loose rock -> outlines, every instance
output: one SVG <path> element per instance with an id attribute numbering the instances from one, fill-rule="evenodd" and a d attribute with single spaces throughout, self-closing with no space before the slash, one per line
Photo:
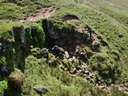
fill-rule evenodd
<path id="1" fill-rule="evenodd" d="M 49 50 L 47 48 L 43 48 L 42 50 L 41 48 L 41 54 L 44 58 L 48 58 Z"/>
<path id="2" fill-rule="evenodd" d="M 53 46 L 52 51 L 55 56 L 57 56 L 62 59 L 64 58 L 64 53 L 65 53 L 64 49 L 58 46 L 58 45 L 54 45 L 56 46 Z"/>
<path id="3" fill-rule="evenodd" d="M 33 88 L 37 94 L 41 95 L 39 96 L 45 95 L 48 91 L 48 89 L 46 88 L 40 87 L 37 87 Z"/>

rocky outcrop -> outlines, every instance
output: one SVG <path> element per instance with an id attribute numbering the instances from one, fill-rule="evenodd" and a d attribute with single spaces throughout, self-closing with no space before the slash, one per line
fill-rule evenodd
<path id="1" fill-rule="evenodd" d="M 48 20 L 46 19 L 42 21 L 42 24 L 38 22 L 26 27 L 22 26 L 15 26 L 12 31 L 14 38 L 14 43 L 13 41 L 15 53 L 13 55 L 15 54 L 15 61 L 13 65 L 15 64 L 18 69 L 22 70 L 22 72 L 18 70 L 17 72 L 13 72 L 8 74 L 8 80 L 9 90 L 13 91 L 12 94 L 16 93 L 20 95 L 20 93 L 24 78 L 24 71 L 26 64 L 25 60 L 27 56 L 32 55 L 32 57 L 36 59 L 31 63 L 33 64 L 33 62 L 37 63 L 39 61 L 38 65 L 39 65 L 38 68 L 42 64 L 47 64 L 47 66 L 54 68 L 58 68 L 59 70 L 68 72 L 70 75 L 75 76 L 80 76 L 84 78 L 86 80 L 92 83 L 97 83 L 97 79 L 98 80 L 96 76 L 100 76 L 100 75 L 104 70 L 99 71 L 100 73 L 95 74 L 96 72 L 89 66 L 92 66 L 90 62 L 95 55 L 96 54 L 100 52 L 101 52 L 102 46 L 107 46 L 106 42 L 95 32 L 93 30 L 90 26 L 81 22 L 80 21 L 78 17 L 67 15 L 66 17 L 65 15 L 66 20 L 55 20 L 50 19 Z M 34 89 L 37 93 L 41 94 L 41 93 L 43 89 L 38 88 Z M 1 47 L 0 51 L 4 49 L 3 48 L 4 43 L 1 43 Z M 37 74 L 43 74 L 39 72 L 35 74 L 38 76 Z M 98 71 L 99 66 L 95 66 L 98 67 L 96 71 Z M 102 81 L 103 80 L 99 80 L 98 83 Z M 38 66 L 34 64 L 33 67 L 34 69 L 34 66 Z M 33 87 L 29 88 L 32 90 Z M 72 20 L 67 20 L 67 19 L 71 19 Z M 32 72 L 34 71 L 31 68 Z M 108 77 L 108 79 L 110 78 L 112 77 Z M 31 57 L 30 60 L 28 61 L 31 61 Z M 99 70 L 102 69 L 101 67 Z M 108 63 L 106 59 L 106 62 Z"/>
<path id="2" fill-rule="evenodd" d="M 26 41 L 25 30 L 23 26 L 17 26 L 12 28 L 14 29 L 12 30 L 15 41 L 15 45 L 16 57 L 17 57 L 16 60 L 16 64 L 17 68 L 21 69 L 23 72 L 24 66 L 25 63 L 24 62 L 25 56 L 26 52 L 25 54 L 26 50 L 25 52 L 26 47 L 25 49 L 26 45 Z"/>
<path id="3" fill-rule="evenodd" d="M 76 53 L 77 55 L 77 50 L 82 49 L 89 46 L 90 50 L 95 51 L 100 51 L 100 45 L 101 47 L 100 41 L 97 37 L 97 34 L 87 25 L 85 25 L 82 27 L 75 25 L 69 24 L 68 22 L 64 22 L 64 23 L 60 21 L 61 22 L 52 21 L 48 20 L 44 20 L 43 22 L 44 28 L 44 30 L 47 36 L 47 41 L 49 49 L 50 48 L 54 46 L 55 45 L 57 45 L 63 48 L 67 51 L 68 51 L 71 56 L 75 55 Z M 62 25 L 58 25 L 57 27 L 57 23 L 62 23 Z M 64 27 L 61 27 L 62 26 Z M 81 54 L 82 56 L 82 53 Z"/>

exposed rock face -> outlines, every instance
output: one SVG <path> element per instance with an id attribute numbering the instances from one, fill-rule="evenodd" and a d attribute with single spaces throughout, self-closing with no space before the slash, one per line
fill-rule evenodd
<path id="1" fill-rule="evenodd" d="M 83 77 L 87 80 L 93 83 L 96 82 L 96 74 L 92 71 L 91 70 L 88 65 L 89 64 L 89 60 L 92 56 L 98 52 L 100 52 L 101 46 L 107 46 L 103 43 L 106 43 L 103 39 L 94 32 L 90 26 L 83 24 L 80 22 L 78 17 L 73 15 L 73 16 L 67 15 L 62 18 L 66 20 L 63 22 L 60 21 L 60 22 L 49 20 L 43 20 L 44 30 L 46 34 L 47 39 L 46 42 L 48 42 L 47 46 L 50 50 L 50 52 L 55 56 L 51 61 L 50 58 L 48 60 L 49 64 L 54 65 L 58 64 L 62 70 L 65 70 L 74 75 L 79 75 Z M 58 25 L 56 24 L 59 23 Z M 79 21 L 76 21 L 77 20 Z"/>
<path id="2" fill-rule="evenodd" d="M 41 26 L 37 24 L 34 24 L 30 26 L 30 28 L 27 27 L 26 29 L 25 27 L 21 25 L 22 26 L 17 26 L 13 27 L 13 29 L 12 30 L 15 42 L 16 59 L 16 67 L 22 70 L 23 71 L 24 71 L 25 59 L 25 57 L 30 53 L 31 45 L 34 49 L 35 47 L 42 48 L 44 46 L 45 36 L 45 35 Z"/>
<path id="3" fill-rule="evenodd" d="M 13 27 L 13 32 L 15 40 L 18 44 L 18 41 L 20 43 L 25 43 L 25 31 L 23 26 L 15 26 L 17 27 Z M 21 45 L 22 45 L 23 44 L 21 44 Z"/>
<path id="4" fill-rule="evenodd" d="M 0 56 L 4 55 L 8 52 L 11 47 L 11 43 L 9 41 L 2 38 L 0 38 Z"/>
<path id="5" fill-rule="evenodd" d="M 15 71 L 9 75 L 8 80 L 8 84 L 10 88 L 13 92 L 11 93 L 19 92 L 21 89 L 23 82 L 24 78 L 24 74 L 22 72 L 24 72 L 25 65 L 26 63 L 24 62 L 26 57 L 26 47 L 30 46 L 29 47 L 29 51 L 30 51 L 28 54 L 33 56 L 42 61 L 39 65 L 42 64 L 47 64 L 51 67 L 57 67 L 64 71 L 68 72 L 72 75 L 78 75 L 89 81 L 93 83 L 95 82 L 95 75 L 91 70 L 88 65 L 89 64 L 89 60 L 95 53 L 100 51 L 101 43 L 99 39 L 97 34 L 87 25 L 83 24 L 79 21 L 74 20 L 70 20 L 62 22 L 58 22 L 62 24 L 56 24 L 58 23 L 57 21 L 43 20 L 43 29 L 42 26 L 38 26 L 38 24 L 26 29 L 22 26 L 17 27 L 13 27 L 13 33 L 15 41 L 16 61 L 16 67 L 23 71 L 21 72 L 18 70 L 19 71 Z M 46 90 L 42 88 L 34 88 L 34 89 L 39 95 L 43 94 L 44 90 L 47 92 L 49 90 Z M 73 16 L 66 16 L 63 18 L 70 19 L 76 19 L 78 20 L 80 18 Z M 44 48 L 44 41 L 47 43 L 45 47 L 47 48 Z"/>
<path id="6" fill-rule="evenodd" d="M 67 21 L 66 23 L 69 27 L 67 28 L 66 26 L 61 28 L 60 26 L 60 28 L 56 26 L 56 23 L 58 22 L 53 22 L 46 20 L 44 20 L 43 23 L 44 27 L 44 31 L 46 32 L 48 40 L 46 41 L 49 42 L 48 47 L 50 48 L 54 46 L 55 45 L 57 45 L 63 48 L 67 51 L 68 51 L 71 56 L 75 55 L 77 53 L 75 52 L 79 46 L 80 49 L 85 47 L 87 46 L 91 48 L 92 50 L 96 50 L 98 51 L 100 47 L 100 43 L 97 37 L 97 34 L 87 25 L 85 25 L 82 27 L 75 25 L 76 26 L 69 24 Z M 93 47 L 90 47 L 91 46 Z M 81 54 L 82 56 L 82 53 Z"/>
<path id="7" fill-rule="evenodd" d="M 24 64 L 25 55 L 25 50 L 26 42 L 25 35 L 25 31 L 23 26 L 15 26 L 17 27 L 13 27 L 13 31 L 12 29 L 15 41 L 15 43 L 16 57 L 17 57 L 16 60 L 17 65 L 16 66 L 23 71 L 24 67 L 25 62 Z"/>

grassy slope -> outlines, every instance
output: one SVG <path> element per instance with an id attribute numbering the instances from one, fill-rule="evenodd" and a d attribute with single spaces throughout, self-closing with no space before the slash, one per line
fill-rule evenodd
<path id="1" fill-rule="evenodd" d="M 70 13 L 70 14 L 75 14 L 79 16 L 81 16 L 82 15 L 83 17 L 82 17 L 83 22 L 85 22 L 92 26 L 97 31 L 97 33 L 103 34 L 102 35 L 106 39 L 108 40 L 108 44 L 109 44 L 111 50 L 118 50 L 118 52 L 121 46 L 126 48 L 128 48 L 121 44 L 121 45 L 120 45 L 116 47 L 117 44 L 118 44 L 118 39 L 119 39 L 118 34 L 117 34 L 120 31 L 126 33 L 126 30 L 124 29 L 123 28 L 122 25 L 118 22 L 115 19 L 114 21 L 116 21 L 117 23 L 115 24 L 115 23 L 111 22 L 111 20 L 112 18 L 110 19 L 110 17 L 107 15 L 101 12 L 95 10 L 95 11 L 91 8 L 87 6 L 86 6 L 85 5 L 83 6 L 81 5 L 81 7 L 73 7 L 73 6 L 71 6 L 69 7 L 69 5 L 66 5 L 62 7 L 60 10 L 58 10 L 58 12 L 56 13 L 55 18 L 58 18 L 61 17 L 63 15 L 68 13 Z M 72 80 L 70 81 L 67 80 L 69 84 L 70 84 L 70 82 L 72 82 L 72 84 L 67 86 L 66 90 L 67 89 L 67 92 L 66 91 L 63 93 L 64 94 L 64 96 L 68 96 L 69 95 L 70 96 L 70 95 L 73 95 L 73 96 L 79 96 L 79 94 L 81 93 L 81 90 L 77 90 L 77 86 L 75 85 L 76 86 L 72 85 L 73 84 L 73 81 Z M 47 80 L 48 82 L 47 83 L 48 85 L 45 86 L 53 86 L 53 82 L 56 84 L 56 83 L 59 83 L 62 82 L 61 80 L 56 80 L 56 76 L 54 76 L 52 77 L 51 74 L 48 73 L 50 77 L 49 78 L 47 78 L 48 80 Z M 89 96 L 94 95 L 94 94 L 100 96 L 100 95 L 102 96 L 104 95 L 107 96 L 105 93 L 103 93 L 100 91 L 99 93 L 97 89 L 96 93 L 93 93 L 94 91 L 92 91 L 92 93 L 84 93 L 84 94 L 89 95 Z M 60 96 L 60 94 L 62 93 L 62 90 L 64 90 L 66 88 L 63 86 L 63 84 L 61 84 L 62 86 L 61 87 L 63 88 L 61 90 L 60 89 L 58 94 L 58 91 L 57 92 L 52 93 L 52 95 L 54 95 L 57 94 L 57 96 Z M 114 96 L 116 94 L 117 96 L 120 96 L 121 95 L 120 93 L 113 93 Z M 58 87 L 56 87 L 57 85 L 54 85 L 53 89 L 55 86 L 56 90 L 58 90 Z M 82 86 L 81 86 L 81 84 L 78 84 L 80 89 L 81 89 Z M 74 94 L 72 93 L 72 91 L 77 90 L 77 91 L 75 91 L 76 93 Z M 127 37 L 125 37 L 125 39 L 127 41 Z M 86 91 L 87 89 L 82 89 Z M 70 90 L 68 90 L 68 88 L 70 88 Z M 86 85 L 85 88 L 88 86 Z M 51 93 L 49 93 L 48 95 L 50 94 L 51 95 Z M 46 71 L 43 71 L 43 72 L 46 72 Z M 55 72 L 52 72 L 52 73 L 55 73 Z M 62 77 L 59 77 L 59 78 L 62 78 Z M 49 79 L 52 78 L 52 80 Z M 25 82 L 29 84 L 28 82 Z M 73 89 L 72 86 L 74 86 Z M 123 43 L 124 41 L 121 42 Z M 64 76 L 65 78 L 67 77 Z M 122 29 L 123 31 L 121 31 Z M 122 57 L 124 59 L 123 56 Z M 53 78 L 55 79 L 53 80 Z M 46 81 L 44 81 L 45 83 Z M 51 81 L 52 83 L 50 83 Z M 117 24 L 118 24 L 118 27 Z M 108 33 L 109 33 L 109 36 Z M 128 35 L 125 35 L 128 36 Z M 30 67 L 28 68 L 29 69 Z M 32 76 L 35 77 L 35 76 Z M 98 92 L 98 95 L 97 92 Z M 112 32 L 110 33 L 110 32 Z M 54 81 L 55 80 L 55 82 Z M 37 85 L 39 85 L 37 84 Z M 75 4 L 75 3 L 74 3 Z M 86 14 L 85 13 L 86 13 Z M 85 17 L 84 17 L 85 16 Z M 98 20 L 98 21 L 97 20 Z M 115 27 L 116 27 L 116 28 Z M 107 33 L 106 32 L 107 32 Z M 107 38 L 106 38 L 107 37 Z M 126 43 L 125 43 L 126 44 Z M 127 52 L 127 51 L 126 51 Z M 125 55 L 125 54 L 124 54 Z M 47 69 L 48 70 L 48 69 Z M 55 69 L 54 69 L 55 70 Z M 47 74 L 47 73 L 46 73 Z M 61 75 L 60 75 L 61 76 Z M 43 83 L 42 84 L 43 84 Z M 50 84 L 49 83 L 50 83 Z M 45 85 L 45 84 L 44 84 Z M 51 84 L 51 85 L 50 85 Z M 65 85 L 65 84 L 64 84 Z M 59 95 L 58 95 L 59 94 Z"/>
<path id="2" fill-rule="evenodd" d="M 126 0 L 121 1 L 119 0 L 88 0 L 90 2 L 83 2 L 85 3 L 93 8 L 92 11 L 95 7 L 95 10 L 99 13 L 103 15 L 101 16 L 96 17 L 96 13 L 95 16 L 91 16 L 91 20 L 90 20 L 89 19 L 89 23 L 93 24 L 94 28 L 95 26 L 96 28 L 99 32 L 103 32 L 101 33 L 106 40 L 107 38 L 107 40 L 112 48 L 112 50 L 114 49 L 118 50 L 121 54 L 119 55 L 123 56 L 123 57 L 120 63 L 122 68 L 122 65 L 125 69 L 126 68 L 125 72 L 124 72 L 126 75 L 127 69 L 126 67 L 128 63 L 127 64 L 128 58 L 127 60 L 128 56 L 128 50 L 127 52 L 128 44 L 127 45 L 128 38 L 127 40 L 128 33 L 127 35 L 128 31 L 128 1 Z M 120 34 L 124 34 L 123 38 L 119 38 L 118 35 Z M 94 18 L 94 21 L 91 21 L 93 20 Z M 101 21 L 103 22 L 100 22 Z"/>
<path id="3" fill-rule="evenodd" d="M 109 46 L 110 50 L 119 52 L 121 57 L 121 61 L 117 62 L 121 64 L 121 68 L 123 64 L 126 69 L 124 72 L 127 73 L 128 51 L 128 44 L 127 46 L 128 38 L 128 28 L 127 23 L 124 18 L 128 19 L 127 18 L 127 7 L 125 7 L 128 0 L 124 0 L 124 2 L 119 0 L 119 1 L 115 3 L 119 5 L 124 7 L 120 9 L 120 12 L 118 12 L 118 8 L 114 6 L 109 5 L 106 1 L 100 2 L 101 0 L 96 0 L 98 1 L 93 3 L 97 4 L 95 6 L 96 8 L 91 7 L 87 5 L 82 4 L 80 7 L 75 7 L 79 4 L 77 4 L 71 0 L 60 0 L 56 2 L 55 1 L 57 0 L 50 0 L 52 4 L 57 5 L 59 8 L 61 5 L 61 9 L 58 10 L 57 15 L 68 13 L 72 13 L 80 16 L 82 21 L 89 24 L 98 33 L 103 36 L 104 39 L 108 41 Z M 86 96 L 108 96 L 103 92 L 98 90 L 94 91 L 95 89 L 96 88 L 92 89 L 89 87 L 92 86 L 88 84 L 87 85 L 85 81 L 81 81 L 81 78 L 79 83 L 79 78 L 74 80 L 70 79 L 70 76 L 66 78 L 66 76 L 64 76 L 67 80 L 65 81 L 69 81 L 67 85 L 64 81 L 59 79 L 66 73 L 58 72 L 58 69 L 51 69 L 46 65 L 41 65 L 34 61 L 39 60 L 37 59 L 30 56 L 30 57 L 26 58 L 29 60 L 26 64 L 26 69 L 25 73 L 27 77 L 26 81 L 23 88 L 27 88 L 23 91 L 23 94 L 30 94 L 25 96 L 36 96 L 34 92 L 30 93 L 28 92 L 31 92 L 27 90 L 32 90 L 32 87 L 36 85 L 43 85 L 47 87 L 49 87 L 50 91 L 50 93 L 46 95 L 49 96 L 79 96 L 80 92 L 81 94 L 86 94 Z M 29 8 L 30 7 L 34 8 L 34 10 L 37 8 L 37 5 L 35 4 L 32 6 L 27 5 L 23 7 L 14 4 L 8 3 L 0 3 L 0 17 L 1 21 L 0 30 L 2 34 L 6 31 L 10 29 L 13 24 L 10 20 L 11 19 L 12 20 L 13 19 L 14 21 L 20 17 L 23 17 L 27 15 L 27 13 L 32 11 L 33 9 Z M 118 96 L 122 96 L 120 95 L 122 94 L 116 92 L 115 94 L 113 91 L 113 96 L 117 95 Z M 119 37 L 118 34 L 123 34 L 124 36 L 121 40 Z M 4 20 L 6 20 L 10 22 L 11 23 L 3 23 Z M 9 10 L 13 10 L 11 14 Z M 43 75 L 39 77 L 40 74 L 44 74 Z M 116 0 L 113 0 L 114 4 Z M 6 6 L 9 5 L 9 7 L 3 7 Z M 75 85 L 77 81 L 78 85 Z M 85 91 L 81 92 L 81 89 Z M 43 68 L 46 70 L 41 70 Z M 83 82 L 85 83 L 83 87 Z M 52 74 L 52 73 L 56 73 L 57 74 Z M 102 4 L 97 3 L 99 2 Z M 125 96 L 125 95 L 121 95 L 123 96 Z M 127 77 L 126 80 L 128 79 Z M 55 90 L 53 91 L 50 90 Z"/>
<path id="4" fill-rule="evenodd" d="M 127 6 L 128 2 L 127 0 L 122 0 L 124 1 L 120 0 L 122 1 L 118 0 L 94 0 L 96 1 L 92 0 L 88 0 L 88 2 L 85 1 L 85 3 L 91 6 L 91 7 L 95 7 L 96 9 L 101 11 L 102 12 L 103 12 L 111 17 L 115 19 L 121 23 L 122 23 L 127 26 L 128 26 L 127 23 L 128 25 L 128 14 L 127 9 L 128 11 L 128 4 Z"/>
<path id="5" fill-rule="evenodd" d="M 49 91 L 47 95 L 45 96 L 95 96 L 107 96 L 107 94 L 97 88 L 96 88 L 92 85 L 88 84 L 86 81 L 79 77 L 71 77 L 70 74 L 60 70 L 57 66 L 57 68 L 49 68 L 47 64 L 44 62 L 45 63 L 41 63 L 40 59 L 38 59 L 32 56 L 28 56 L 26 59 L 25 73 L 27 77 L 25 80 L 25 82 L 23 88 L 22 96 L 37 96 L 37 94 L 33 91 L 33 87 L 43 86 L 47 88 L 48 88 Z"/>
<path id="6" fill-rule="evenodd" d="M 103 39 L 107 40 L 109 46 L 109 50 L 112 52 L 115 51 L 119 52 L 120 58 L 121 56 L 121 61 L 117 62 L 121 64 L 121 68 L 122 66 L 125 68 L 126 68 L 128 59 L 127 60 L 128 56 L 128 43 L 127 45 L 128 39 L 127 40 L 128 36 L 128 30 L 127 26 L 119 22 L 117 19 L 113 18 L 107 14 L 106 14 L 98 9 L 94 9 L 88 6 L 83 5 L 76 7 L 75 7 L 72 5 L 71 4 L 69 8 L 68 4 L 67 6 L 61 9 L 60 10 L 57 14 L 57 16 L 61 14 L 63 15 L 68 13 L 73 14 L 80 16 L 82 21 L 89 24 L 98 34 L 102 35 Z M 122 34 L 123 36 L 123 38 L 120 38 L 119 35 Z"/>

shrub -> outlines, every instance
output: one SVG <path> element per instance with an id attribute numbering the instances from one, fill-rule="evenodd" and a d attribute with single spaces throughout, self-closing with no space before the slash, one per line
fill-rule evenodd
<path id="1" fill-rule="evenodd" d="M 4 96 L 3 95 L 4 90 L 7 88 L 7 82 L 5 81 L 0 81 L 0 96 Z"/>
<path id="2" fill-rule="evenodd" d="M 110 57 L 106 54 L 102 53 L 97 53 L 97 54 L 93 56 L 90 60 L 90 66 L 92 70 L 96 72 L 97 80 L 99 80 L 103 79 L 105 82 L 105 83 L 109 84 L 113 83 L 117 83 L 116 82 L 119 78 L 121 74 L 121 72 L 119 68 L 118 64 L 114 64 L 114 60 L 110 59 L 112 58 Z"/>

